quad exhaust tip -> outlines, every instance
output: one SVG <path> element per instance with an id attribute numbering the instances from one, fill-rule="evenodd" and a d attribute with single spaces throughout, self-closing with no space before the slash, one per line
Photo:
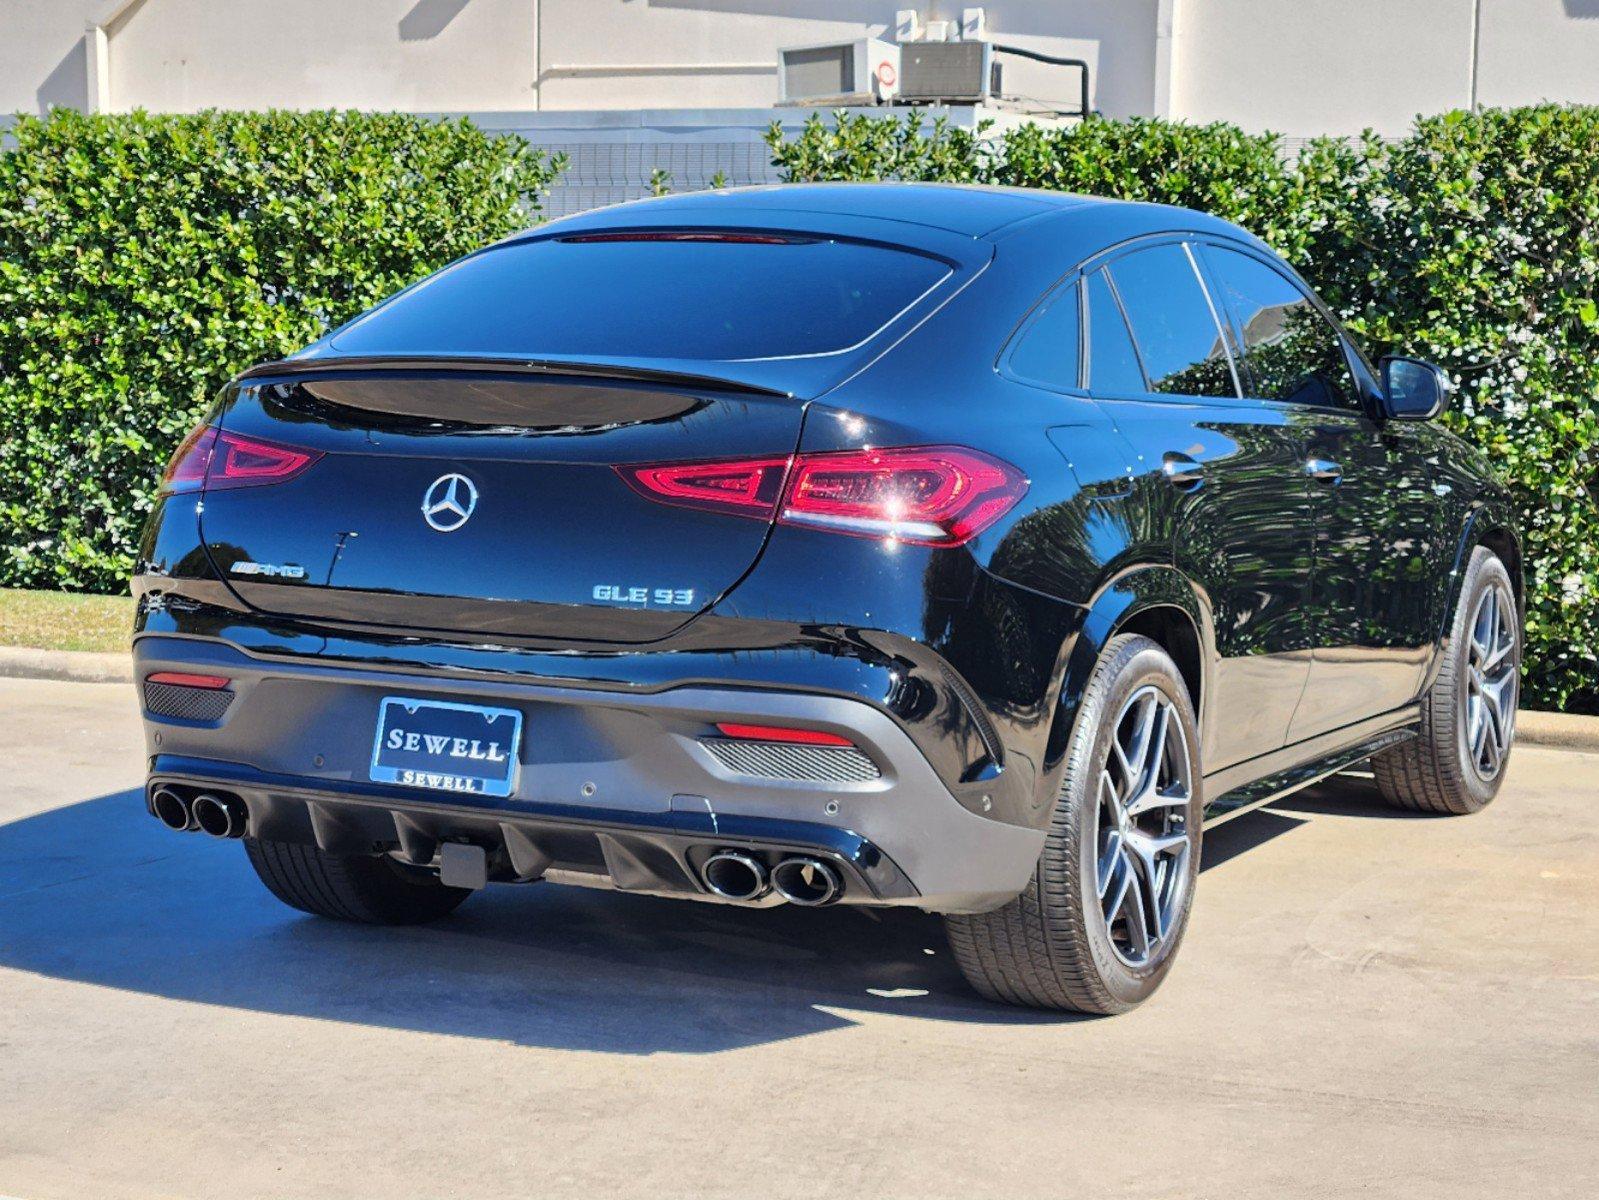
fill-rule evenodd
<path id="1" fill-rule="evenodd" d="M 708 890 L 722 899 L 743 903 L 757 901 L 773 890 L 786 902 L 805 907 L 819 907 L 832 903 L 842 895 L 843 887 L 838 870 L 824 861 L 810 856 L 792 856 L 785 858 L 769 871 L 759 858 L 741 851 L 728 849 L 717 852 L 707 859 L 701 871 L 703 881 Z"/>
<path id="2" fill-rule="evenodd" d="M 202 793 L 195 798 L 190 807 L 194 822 L 200 830 L 214 837 L 225 839 L 243 838 L 248 822 L 248 812 L 244 804 L 236 797 L 224 794 Z"/>
<path id="3" fill-rule="evenodd" d="M 201 792 L 190 799 L 173 787 L 160 785 L 151 794 L 151 807 L 156 817 L 169 829 L 180 832 L 199 830 L 217 838 L 234 839 L 244 837 L 248 824 L 248 809 L 240 798 L 229 793 Z"/>
<path id="4" fill-rule="evenodd" d="M 163 787 L 155 790 L 151 798 L 152 808 L 156 817 L 167 827 L 175 831 L 187 831 L 193 827 L 191 810 L 189 804 L 181 795 L 169 788 Z"/>
<path id="5" fill-rule="evenodd" d="M 765 895 L 770 887 L 766 866 L 759 860 L 741 852 L 725 850 L 712 855 L 702 867 L 702 877 L 706 887 L 714 894 L 724 899 L 740 902 L 754 901 Z"/>
<path id="6" fill-rule="evenodd" d="M 770 872 L 773 889 L 785 900 L 798 906 L 817 907 L 832 903 L 842 892 L 841 881 L 835 869 L 819 859 L 798 856 L 784 859 Z"/>

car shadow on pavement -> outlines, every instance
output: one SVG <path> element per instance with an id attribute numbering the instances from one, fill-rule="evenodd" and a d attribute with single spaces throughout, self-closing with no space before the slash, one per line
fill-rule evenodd
<path id="1" fill-rule="evenodd" d="M 937 917 L 911 910 L 739 908 L 549 885 L 489 888 L 451 916 L 430 926 L 396 929 L 355 926 L 306 916 L 282 906 L 260 886 L 239 844 L 172 834 L 145 813 L 140 792 L 131 789 L 0 825 L 0 967 L 206 1004 L 542 1046 L 628 1054 L 712 1052 L 785 1039 L 848 1025 L 871 1013 L 986 1024 L 1062 1024 L 1083 1018 L 990 1005 L 967 988 L 950 956 Z M 1285 831 L 1298 822 L 1249 815 L 1207 835 L 1207 868 Z"/>

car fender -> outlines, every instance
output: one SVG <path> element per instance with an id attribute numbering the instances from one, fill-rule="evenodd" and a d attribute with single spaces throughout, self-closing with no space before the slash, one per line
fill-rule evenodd
<path id="1" fill-rule="evenodd" d="M 1067 747 L 1085 693 L 1094 670 L 1112 638 L 1151 613 L 1172 611 L 1190 626 L 1197 646 L 1197 661 L 1191 665 L 1198 694 L 1193 697 L 1203 733 L 1206 716 L 1202 698 L 1208 693 L 1215 641 L 1210 605 L 1202 590 L 1170 564 L 1145 564 L 1127 567 L 1104 581 L 1089 601 L 1081 626 L 1062 648 L 1058 697 L 1045 759 L 1050 780 L 1057 787 Z"/>
<path id="2" fill-rule="evenodd" d="M 1525 591 L 1522 564 L 1522 543 L 1519 523 L 1508 497 L 1489 493 L 1479 496 L 1462 515 L 1451 567 L 1442 583 L 1433 656 L 1422 689 L 1423 693 L 1432 686 L 1441 667 L 1455 613 L 1472 551 L 1479 545 L 1487 545 L 1505 559 L 1524 622 L 1525 618 Z"/>

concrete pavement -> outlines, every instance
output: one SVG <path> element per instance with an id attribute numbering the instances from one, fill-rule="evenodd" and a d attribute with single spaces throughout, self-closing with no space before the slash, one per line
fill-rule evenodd
<path id="1" fill-rule="evenodd" d="M 1599 756 L 1521 747 L 1500 801 L 1476 818 L 1432 819 L 1390 813 L 1361 780 L 1342 778 L 1213 831 L 1183 958 L 1154 1002 L 1125 1018 L 1076 1020 L 991 1007 L 964 990 L 933 919 L 912 913 L 745 911 L 553 887 L 493 888 L 435 927 L 394 931 L 338 926 L 283 909 L 256 883 L 239 846 L 170 834 L 142 813 L 137 718 L 128 686 L 0 679 L 0 739 L 11 782 L 0 798 L 0 1194 L 23 1197 L 667 1196 L 1204 1196 L 1261 1197 L 1591 1195 L 1599 1175 Z"/>

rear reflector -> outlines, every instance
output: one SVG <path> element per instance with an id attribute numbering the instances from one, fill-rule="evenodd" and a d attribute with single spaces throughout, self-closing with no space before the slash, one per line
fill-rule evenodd
<path id="1" fill-rule="evenodd" d="M 849 739 L 839 735 L 813 729 L 719 722 L 716 727 L 726 737 L 742 740 L 818 746 L 852 747 L 854 743 Z"/>
<path id="2" fill-rule="evenodd" d="M 231 682 L 228 677 L 180 672 L 156 672 L 146 677 L 146 683 L 153 683 L 214 690 L 226 688 Z"/>
<path id="3" fill-rule="evenodd" d="M 856 536 L 879 537 L 910 544 L 945 547 L 960 546 L 994 523 L 1026 493 L 1027 481 L 1017 469 L 982 452 L 955 446 L 930 446 L 800 454 L 789 460 L 770 459 L 621 466 L 615 468 L 636 491 L 659 502 L 814 527 Z"/>
<path id="4" fill-rule="evenodd" d="M 204 425 L 192 432 L 178 448 L 163 475 L 161 491 L 167 494 L 191 491 L 280 483 L 293 478 L 321 457 L 322 452 L 292 447 L 227 432 L 211 425 Z"/>

